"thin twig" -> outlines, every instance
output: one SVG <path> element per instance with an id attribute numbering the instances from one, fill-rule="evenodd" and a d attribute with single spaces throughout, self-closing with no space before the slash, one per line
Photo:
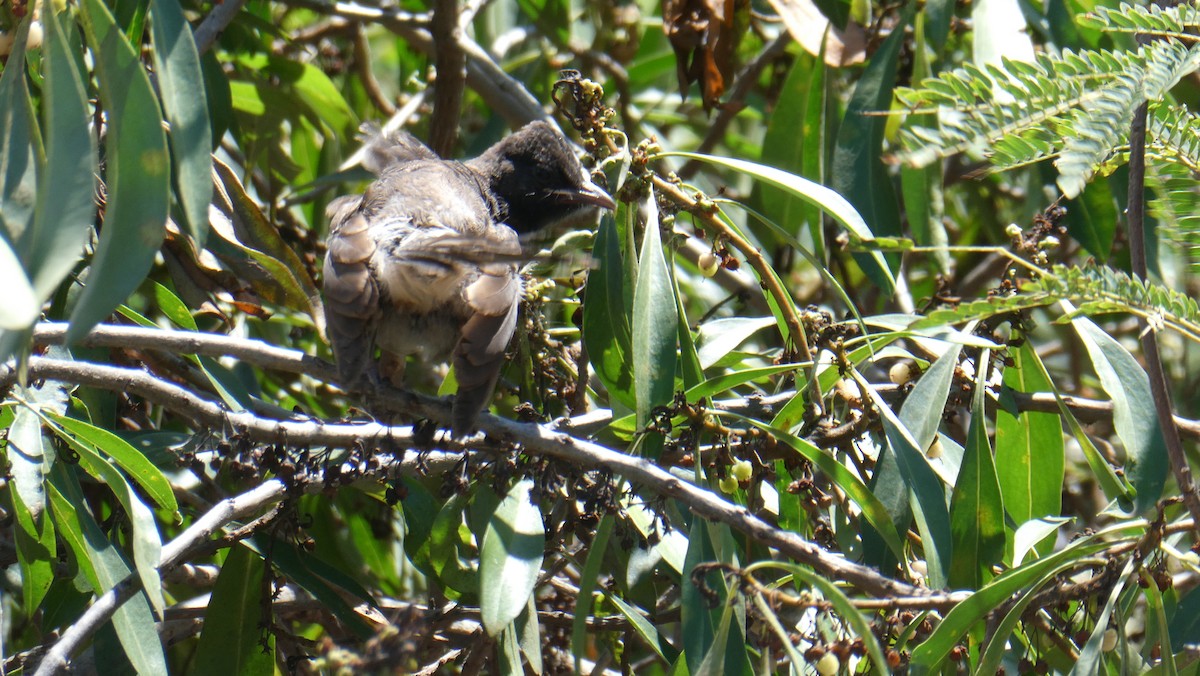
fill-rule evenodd
<path id="1" fill-rule="evenodd" d="M 1150 326 L 1146 319 L 1140 317 L 1141 337 L 1146 369 L 1157 416 L 1172 470 L 1185 504 L 1200 532 L 1200 497 L 1193 482 L 1191 472 L 1178 430 L 1174 423 L 1170 391 L 1160 356 L 1156 330 Z M 1132 275 L 1149 282 L 1146 256 L 1144 223 L 1145 209 L 1144 195 L 1145 167 L 1145 143 L 1148 102 L 1143 102 L 1135 111 L 1130 133 L 1130 149 L 1128 203 L 1127 211 L 1129 226 L 1128 235 Z"/>
<path id="2" fill-rule="evenodd" d="M 372 67 L 370 51 L 365 29 L 362 25 L 355 23 L 352 33 L 355 67 L 358 73 L 365 92 L 382 114 L 390 117 L 396 114 L 397 110 L 396 105 L 389 99 L 384 94 Z"/>
<path id="3" fill-rule="evenodd" d="M 194 38 L 197 50 L 200 54 L 204 54 L 212 45 L 220 34 L 231 22 L 244 5 L 247 0 L 225 0 L 225 2 L 215 4 L 213 10 L 196 29 L 194 33 Z"/>
<path id="4" fill-rule="evenodd" d="M 456 145 L 462 105 L 466 62 L 465 54 L 459 46 L 463 34 L 459 26 L 459 9 L 457 0 L 435 0 L 432 30 L 435 51 L 436 77 L 434 88 L 434 109 L 430 125 L 430 148 L 441 157 L 452 157 Z"/>

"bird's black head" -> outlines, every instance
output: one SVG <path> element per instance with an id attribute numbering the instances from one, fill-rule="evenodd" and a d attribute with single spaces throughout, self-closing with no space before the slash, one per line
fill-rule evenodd
<path id="1" fill-rule="evenodd" d="M 468 164 L 485 176 L 495 196 L 507 205 L 506 223 L 520 234 L 531 233 L 554 225 L 582 220 L 591 216 L 596 208 L 611 209 L 616 207 L 611 197 L 591 181 L 568 143 L 552 125 L 544 121 L 534 121 L 490 148 L 485 153 Z"/>

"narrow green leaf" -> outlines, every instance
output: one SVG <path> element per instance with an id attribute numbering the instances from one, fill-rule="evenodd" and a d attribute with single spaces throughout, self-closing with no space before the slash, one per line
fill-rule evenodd
<path id="1" fill-rule="evenodd" d="M 773 113 L 769 118 L 762 145 L 760 163 L 820 182 L 823 175 L 825 151 L 826 68 L 822 59 L 802 53 L 796 58 L 780 91 Z M 800 227 L 806 226 L 812 238 L 814 254 L 819 261 L 825 261 L 824 232 L 819 205 L 763 181 L 754 185 L 754 197 L 762 212 L 775 222 L 787 225 L 792 235 L 798 236 Z M 770 241 L 765 233 L 756 232 L 760 241 Z"/>
<path id="2" fill-rule="evenodd" d="M 33 17 L 30 12 L 11 36 L 13 40 L 5 67 L 0 73 L 0 237 L 12 242 L 17 241 L 31 224 L 38 195 L 37 180 L 41 142 L 36 117 L 25 76 L 26 68 L 25 52 L 29 27 Z"/>
<path id="3" fill-rule="evenodd" d="M 244 543 L 262 558 L 269 551 L 273 563 L 282 575 L 313 595 L 355 636 L 363 641 L 374 635 L 373 629 L 346 600 L 347 592 L 369 604 L 373 602 L 368 592 L 345 574 L 326 564 L 316 557 L 299 551 L 293 544 L 261 536 L 255 536 Z"/>
<path id="4" fill-rule="evenodd" d="M 980 661 L 980 666 L 975 673 L 996 673 L 999 666 L 1010 643 L 1010 639 L 1017 624 L 1042 587 L 1047 584 L 1056 576 L 1069 571 L 1077 565 L 1072 559 L 1043 572 L 1041 578 L 1027 586 L 1011 606 L 992 634 Z"/>
<path id="5" fill-rule="evenodd" d="M 608 544 L 616 519 L 610 514 L 605 514 L 596 529 L 579 582 L 579 593 L 576 599 L 576 607 L 572 630 L 572 652 L 577 672 L 581 667 L 581 660 L 587 649 L 587 620 L 593 613 L 594 593 L 597 588 L 598 577 L 605 556 L 608 551 Z"/>
<path id="6" fill-rule="evenodd" d="M 233 547 L 223 563 L 209 602 L 202 632 L 200 636 L 191 670 L 192 674 L 235 674 L 247 676 L 274 674 L 274 639 L 268 625 L 271 619 L 263 614 L 264 604 L 268 602 L 271 588 L 263 585 L 264 565 L 262 558 L 241 544 Z"/>
<path id="7" fill-rule="evenodd" d="M 869 393 L 876 408 L 880 413 L 889 450 L 895 455 L 900 473 L 910 490 L 910 503 L 922 539 L 931 588 L 945 587 L 951 561 L 952 543 L 951 526 L 942 483 L 911 435 L 887 404 L 862 376 L 856 370 L 853 375 Z"/>
<path id="8" fill-rule="evenodd" d="M 197 331 L 198 327 L 188 308 L 179 297 L 169 289 L 156 281 L 151 281 L 155 300 L 159 308 L 175 325 L 188 330 Z"/>
<path id="9" fill-rule="evenodd" d="M 107 113 L 107 200 L 104 223 L 85 286 L 71 314 L 67 340 L 72 343 L 85 335 L 128 297 L 143 281 L 163 240 L 169 200 L 169 155 L 165 136 L 160 123 L 163 117 L 146 72 L 132 46 L 116 26 L 108 9 L 101 0 L 82 0 L 81 5 L 85 32 L 95 59 L 102 103 Z"/>
<path id="10" fill-rule="evenodd" d="M 1132 584 L 1136 578 L 1134 571 L 1137 562 L 1135 557 L 1128 557 L 1122 570 L 1118 575 L 1110 591 L 1104 607 L 1096 618 L 1094 627 L 1088 640 L 1080 651 L 1078 659 L 1068 676 L 1089 676 L 1105 672 L 1105 654 L 1102 648 L 1103 638 L 1108 628 L 1110 617 L 1118 604 L 1121 594 L 1128 584 Z"/>
<path id="11" fill-rule="evenodd" d="M 687 390 L 686 395 L 689 402 L 695 402 L 708 397 L 728 392 L 734 388 L 745 383 L 767 378 L 774 375 L 791 372 L 803 368 L 804 364 L 790 363 L 763 367 L 742 369 L 708 379 L 698 385 Z"/>
<path id="12" fill-rule="evenodd" d="M 953 607 L 926 640 L 913 649 L 910 664 L 910 673 L 919 676 L 935 672 L 955 645 L 987 615 L 991 613 L 1003 602 L 1019 591 L 1027 588 L 1045 575 L 1067 561 L 1074 561 L 1101 551 L 1110 544 L 1106 538 L 1123 534 L 1127 537 L 1138 537 L 1143 533 L 1145 522 L 1123 524 L 1077 540 L 1052 555 L 1026 565 L 1006 571 L 973 594 Z"/>
<path id="13" fill-rule="evenodd" d="M 1128 485 L 1120 479 L 1104 457 L 1100 453 L 1072 412 L 1057 389 L 1051 389 L 1056 399 L 1061 417 L 1066 421 L 1068 426 L 1080 447 L 1091 470 L 1106 498 L 1112 501 L 1123 500 L 1128 504 L 1132 501 Z M 1031 351 L 1031 360 L 1026 364 L 1036 366 L 1040 379 L 1049 383 L 1049 374 L 1035 351 Z"/>
<path id="14" fill-rule="evenodd" d="M 10 491 L 16 526 L 13 531 L 18 561 L 20 565 L 23 605 L 27 613 L 32 613 L 42 602 L 55 579 L 55 565 L 58 560 L 54 524 L 52 519 L 44 510 L 36 517 L 23 502 L 20 491 Z"/>
<path id="15" fill-rule="evenodd" d="M 775 317 L 731 317 L 717 319 L 706 322 L 699 327 L 697 352 L 701 367 L 705 369 L 710 368 L 746 340 L 759 331 L 775 325 Z"/>
<path id="16" fill-rule="evenodd" d="M 634 629 L 664 662 L 669 662 L 662 649 L 661 642 L 662 640 L 656 626 L 648 620 L 642 611 L 615 595 L 610 595 L 606 597 L 629 622 Z"/>
<path id="17" fill-rule="evenodd" d="M 143 589 L 155 610 L 161 613 L 165 605 L 158 568 L 161 557 L 162 542 L 153 513 L 132 488 L 120 471 L 99 454 L 96 448 L 89 443 L 67 432 L 53 419 L 46 415 L 43 419 L 54 433 L 66 442 L 78 454 L 78 464 L 91 476 L 105 483 L 117 498 L 129 517 L 133 530 L 132 546 L 136 572 L 142 583 Z"/>
<path id="18" fill-rule="evenodd" d="M 996 466 L 1005 507 L 1015 523 L 1022 524 L 1036 518 L 1057 516 L 1061 510 L 1061 499 L 1065 468 L 1065 448 L 1061 418 L 1054 414 L 1025 411 L 1017 417 L 999 408 L 996 414 Z M 1031 360 L 1037 359 L 1032 343 L 1027 342 L 1018 349 L 1010 350 L 1011 364 L 1004 369 L 1004 385 L 1016 391 L 1033 393 L 1053 390 L 1053 383 L 1044 378 L 1039 368 Z"/>
<path id="19" fill-rule="evenodd" d="M 32 225 L 18 240 L 16 248 L 24 263 L 38 298 L 48 298 L 81 257 L 96 213 L 94 198 L 96 166 L 96 144 L 89 129 L 90 108 L 75 54 L 65 30 L 59 12 L 49 11 L 42 16 L 45 32 L 43 59 L 45 78 L 42 92 L 43 128 L 45 136 L 46 165 L 38 176 L 37 206 Z"/>
<path id="20" fill-rule="evenodd" d="M 94 591 L 99 594 L 107 591 L 130 575 L 131 569 L 120 550 L 111 543 L 85 506 L 86 502 L 77 478 L 65 463 L 57 463 L 52 473 L 49 493 L 58 532 L 63 535 Z M 146 674 L 169 674 L 148 596 L 143 590 L 115 611 L 112 622 L 127 657 L 137 671 Z"/>
<path id="21" fill-rule="evenodd" d="M 688 547 L 684 562 L 681 584 L 680 609 L 682 632 L 682 642 L 688 670 L 692 673 L 697 672 L 713 645 L 716 628 L 706 599 L 692 580 L 694 568 L 700 563 L 714 561 L 716 557 L 706 523 L 702 518 L 693 517 L 688 534 Z M 710 574 L 706 579 L 710 584 L 716 581 L 717 588 L 724 589 L 718 575 Z"/>
<path id="22" fill-rule="evenodd" d="M 892 180 L 882 159 L 884 136 L 888 118 L 868 113 L 889 109 L 899 55 L 907 33 L 902 29 L 911 23 L 916 6 L 910 4 L 903 13 L 897 28 L 871 57 L 852 94 L 839 128 L 829 180 L 832 187 L 846 198 L 872 227 L 875 236 L 893 236 L 901 234 L 899 209 Z M 854 257 L 868 277 L 882 288 L 886 296 L 894 291 L 895 281 L 886 261 L 878 251 L 870 254 L 858 254 Z"/>
<path id="23" fill-rule="evenodd" d="M 595 238 L 592 254 L 595 264 L 589 272 L 583 311 L 583 337 L 589 357 L 599 379 L 614 399 L 631 409 L 635 406 L 632 369 L 632 318 L 626 300 L 625 288 L 627 281 L 615 219 L 607 218 L 602 219 Z M 633 210 L 625 209 L 624 213 L 629 216 Z"/>
<path id="24" fill-rule="evenodd" d="M 530 494 L 533 484 L 527 479 L 514 485 L 502 501 L 490 520 L 480 548 L 480 610 L 483 623 L 489 634 L 495 636 L 521 613 L 533 591 L 544 558 L 545 530 L 540 507 L 532 503 Z"/>
<path id="25" fill-rule="evenodd" d="M 1085 346 L 1102 385 L 1113 402 L 1113 421 L 1118 436 L 1125 447 L 1127 456 L 1125 473 L 1136 492 L 1135 512 L 1141 514 L 1153 509 L 1162 494 L 1168 471 L 1167 454 L 1150 389 L 1148 376 L 1131 354 L 1117 341 L 1086 317 L 1078 316 L 1070 320 Z M 1075 308 L 1065 299 L 1061 304 L 1069 315 Z"/>
<path id="26" fill-rule="evenodd" d="M 653 408 L 669 404 L 674 394 L 678 313 L 672 279 L 663 254 L 655 198 L 652 191 L 645 201 L 646 222 L 638 268 L 638 276 L 634 294 L 633 317 L 633 367 L 638 428 L 643 428 L 651 422 Z"/>
<path id="27" fill-rule="evenodd" d="M 1002 562 L 1005 546 L 1004 509 L 986 424 L 987 415 L 985 405 L 987 386 L 990 373 L 989 352 L 983 351 L 978 361 L 971 420 L 962 462 L 952 497 L 950 511 L 953 553 L 948 578 L 951 587 L 977 589 L 992 577 L 992 567 Z"/>
<path id="28" fill-rule="evenodd" d="M 203 248 L 208 229 L 208 207 L 212 197 L 211 162 L 212 138 L 201 62 L 191 31 L 177 0 L 151 0 L 153 56 L 166 119 L 170 122 L 170 135 L 175 187 L 189 229 L 199 248 Z"/>
<path id="29" fill-rule="evenodd" d="M 110 457 L 138 483 L 142 490 L 162 508 L 173 512 L 178 510 L 177 502 L 170 483 L 163 473 L 139 451 L 122 438 L 107 430 L 61 414 L 51 412 L 46 415 L 56 423 L 76 437 L 102 451 Z"/>
<path id="30" fill-rule="evenodd" d="M 945 352 L 917 380 L 901 408 L 899 419 L 911 434 L 918 449 L 927 450 L 935 439 L 945 410 L 946 402 L 962 348 L 961 344 L 949 344 Z"/>
<path id="31" fill-rule="evenodd" d="M 535 596 L 530 594 L 525 611 L 518 617 L 514 624 L 514 633 L 516 634 L 521 653 L 525 655 L 534 674 L 540 676 L 544 670 L 542 655 L 542 644 Z"/>
<path id="32" fill-rule="evenodd" d="M 208 243 L 209 249 L 250 284 L 257 294 L 268 301 L 310 314 L 316 320 L 323 321 L 319 291 L 295 252 L 283 242 L 276 227 L 266 218 L 255 201 L 248 195 L 240 179 L 226 163 L 213 158 L 214 175 L 219 184 L 215 201 L 220 210 L 220 217 L 211 219 L 214 237 Z"/>

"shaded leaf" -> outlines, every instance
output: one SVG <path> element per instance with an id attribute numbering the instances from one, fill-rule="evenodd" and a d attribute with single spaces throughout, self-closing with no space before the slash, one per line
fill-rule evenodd
<path id="1" fill-rule="evenodd" d="M 78 340 L 112 312 L 144 279 L 164 238 L 169 196 L 169 155 L 165 136 L 159 122 L 163 118 L 146 72 L 132 46 L 116 26 L 108 8 L 99 0 L 84 0 L 81 4 L 85 32 L 96 59 L 96 70 L 100 85 L 101 100 L 107 111 L 106 158 L 107 204 L 99 241 L 84 288 L 71 314 L 68 343 Z"/>
<path id="2" fill-rule="evenodd" d="M 545 528 L 539 506 L 530 501 L 531 481 L 524 480 L 514 485 L 502 501 L 492 516 L 480 547 L 480 609 L 484 626 L 490 635 L 495 636 L 515 619 L 524 610 L 533 591 L 543 561 L 545 542 Z"/>
<path id="3" fill-rule="evenodd" d="M 274 637 L 264 622 L 262 600 L 269 587 L 263 587 L 264 563 L 260 557 L 245 546 L 234 545 L 223 562 L 209 601 L 204 624 L 195 653 L 191 674 L 233 674 L 246 675 L 274 673 Z"/>

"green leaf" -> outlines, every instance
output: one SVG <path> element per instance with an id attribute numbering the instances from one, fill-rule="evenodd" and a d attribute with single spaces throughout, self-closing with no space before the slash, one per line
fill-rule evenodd
<path id="1" fill-rule="evenodd" d="M 55 579 L 55 565 L 58 559 L 54 525 L 53 521 L 44 510 L 35 516 L 25 504 L 19 491 L 10 491 L 16 526 L 13 531 L 17 555 L 21 573 L 22 600 L 25 610 L 30 613 L 40 605 Z"/>
<path id="2" fill-rule="evenodd" d="M 774 317 L 731 317 L 717 319 L 706 322 L 699 327 L 697 353 L 702 370 L 713 366 L 751 336 L 761 330 L 775 325 L 776 321 Z"/>
<path id="3" fill-rule="evenodd" d="M 131 570 L 121 551 L 112 544 L 85 507 L 86 502 L 77 478 L 65 463 L 57 463 L 52 473 L 49 494 L 58 531 L 67 543 L 95 593 L 104 593 L 130 576 Z M 169 674 L 149 600 L 144 589 L 115 611 L 112 622 L 128 660 L 140 674 Z"/>
<path id="4" fill-rule="evenodd" d="M 693 673 L 699 670 L 707 654 L 714 644 L 715 627 L 713 620 L 713 612 L 708 607 L 706 599 L 692 581 L 695 565 L 716 559 L 706 522 L 703 518 L 693 517 L 689 528 L 687 552 L 685 558 L 681 583 L 680 608 L 683 650 L 688 669 Z M 714 588 L 725 591 L 719 575 L 709 574 L 705 579 L 710 584 L 717 580 Z"/>
<path id="5" fill-rule="evenodd" d="M 96 214 L 94 199 L 96 164 L 96 145 L 90 129 L 90 108 L 76 57 L 58 12 L 44 12 L 45 43 L 43 47 L 45 78 L 42 94 L 43 128 L 45 135 L 46 166 L 39 172 L 37 202 L 32 226 L 23 233 L 16 246 L 39 299 L 48 298 L 80 259 Z"/>
<path id="6" fill-rule="evenodd" d="M 1118 436 L 1125 447 L 1127 456 L 1125 473 L 1136 492 L 1135 510 L 1139 515 L 1152 509 L 1162 496 L 1168 470 L 1167 452 L 1158 421 L 1147 374 L 1129 352 L 1117 341 L 1086 317 L 1078 316 L 1070 320 L 1085 346 L 1102 385 L 1113 402 L 1113 422 Z M 1061 303 L 1068 314 L 1075 308 L 1066 300 Z"/>
<path id="7" fill-rule="evenodd" d="M 669 405 L 675 390 L 676 343 L 678 314 L 672 279 L 663 254 L 655 199 L 652 191 L 645 202 L 646 222 L 638 268 L 638 276 L 634 294 L 633 317 L 633 367 L 638 428 L 645 428 L 651 421 L 654 407 Z"/>
<path id="8" fill-rule="evenodd" d="M 948 580 L 951 587 L 977 589 L 992 577 L 992 566 L 1001 563 L 1005 547 L 1004 508 L 987 429 L 985 403 L 988 379 L 990 375 L 989 352 L 983 350 L 978 362 L 970 425 L 964 455 L 951 501 L 950 514 L 953 552 Z"/>
<path id="9" fill-rule="evenodd" d="M 1065 448 L 1061 420 L 1056 414 L 1024 411 L 1017 418 L 1001 408 L 996 412 L 996 466 L 1005 508 L 1015 523 L 1022 524 L 1036 518 L 1057 516 L 1061 510 L 1061 499 L 1065 468 Z M 1005 368 L 1004 377 L 1005 386 L 1017 391 L 1031 393 L 1053 390 L 1053 383 L 1046 379 L 1033 361 L 1038 358 L 1031 342 L 1009 352 L 1013 362 Z M 1045 554 L 1049 549 L 1038 548 Z"/>
<path id="10" fill-rule="evenodd" d="M 174 324 L 186 330 L 197 331 L 198 327 L 187 306 L 169 289 L 158 282 L 151 281 L 154 297 L 159 308 L 167 318 L 171 320 Z"/>
<path id="11" fill-rule="evenodd" d="M 95 58 L 101 101 L 107 113 L 106 157 L 107 200 L 104 222 L 85 286 L 71 314 L 68 342 L 77 341 L 121 304 L 144 279 L 164 238 L 169 198 L 169 155 L 165 136 L 160 122 L 163 118 L 146 72 L 129 42 L 116 26 L 108 9 L 101 0 L 82 0 L 81 5 L 85 32 Z M 61 193 L 63 187 L 55 186 L 56 193 Z"/>
<path id="12" fill-rule="evenodd" d="M 122 438 L 109 431 L 61 414 L 50 412 L 46 415 L 73 436 L 103 452 L 113 459 L 142 489 L 151 498 L 163 509 L 173 512 L 178 510 L 177 502 L 170 483 L 163 473 L 140 452 Z"/>
<path id="13" fill-rule="evenodd" d="M 165 605 L 158 569 L 161 558 L 162 542 L 153 513 L 132 488 L 122 473 L 100 455 L 96 448 L 89 443 L 69 433 L 53 418 L 46 415 L 43 419 L 51 430 L 77 453 L 79 466 L 96 479 L 105 483 L 117 498 L 129 519 L 133 530 L 132 546 L 136 572 L 142 583 L 143 589 L 155 611 L 161 613 Z M 142 458 L 145 465 L 150 464 Z M 141 455 L 129 448 L 134 454 Z M 101 430 L 105 434 L 112 434 Z"/>
<path id="14" fill-rule="evenodd" d="M 176 193 L 183 208 L 186 223 L 198 247 L 202 248 L 208 232 L 208 207 L 212 197 L 211 161 L 212 140 L 202 68 L 191 30 L 177 0 L 151 0 L 153 55 L 164 111 L 170 124 L 170 135 Z"/>
<path id="15" fill-rule="evenodd" d="M 263 579 L 265 567 L 262 558 L 245 546 L 239 544 L 232 547 L 220 568 L 220 572 L 210 598 L 203 628 L 194 656 L 191 674 L 234 674 L 249 676 L 256 674 L 274 674 L 274 634 L 269 629 L 270 616 L 263 614 L 264 604 L 269 601 L 270 585 L 264 586 Z"/>
<path id="16" fill-rule="evenodd" d="M 726 167 L 766 182 L 821 208 L 859 240 L 867 243 L 874 239 L 871 228 L 851 203 L 837 192 L 819 184 L 774 168 L 734 158 L 729 158 L 682 152 L 669 152 L 661 156 L 680 156 Z M 880 283 L 886 293 L 891 294 L 896 283 L 879 251 L 872 251 L 868 254 L 879 267 L 879 272 L 887 276 L 881 278 Z"/>
<path id="17" fill-rule="evenodd" d="M 574 658 L 576 671 L 580 671 L 582 659 L 588 649 L 587 638 L 587 620 L 593 613 L 594 593 L 598 586 L 598 578 L 605 556 L 608 552 L 608 544 L 616 519 L 610 514 L 605 514 L 597 527 L 590 546 L 587 558 L 579 579 L 579 592 L 577 596 L 572 631 L 572 654 Z"/>
<path id="18" fill-rule="evenodd" d="M 1086 250 L 1100 262 L 1106 262 L 1111 254 L 1117 226 L 1121 218 L 1116 200 L 1108 180 L 1096 180 L 1087 184 L 1080 195 L 1067 202 L 1065 219 L 1069 234 L 1083 245 Z"/>
<path id="19" fill-rule="evenodd" d="M 664 662 L 669 662 L 662 649 L 662 639 L 656 626 L 648 620 L 642 611 L 615 595 L 609 595 L 605 598 L 614 605 L 617 609 L 629 622 L 633 628 Z"/>
<path id="20" fill-rule="evenodd" d="M 768 119 L 762 144 L 761 163 L 820 182 L 824 172 L 826 95 L 826 68 L 822 59 L 802 53 L 796 58 L 782 87 L 772 115 Z M 814 257 L 821 261 L 825 260 L 824 230 L 819 205 L 768 183 L 755 183 L 755 196 L 762 212 L 775 222 L 788 225 L 792 235 L 798 235 L 800 226 L 807 226 L 813 242 Z M 756 232 L 760 241 L 768 241 L 763 233 Z"/>
<path id="21" fill-rule="evenodd" d="M 279 573 L 310 593 L 328 609 L 348 631 L 363 641 L 374 635 L 372 628 L 346 600 L 347 592 L 360 599 L 363 603 L 374 604 L 369 593 L 340 571 L 326 564 L 316 557 L 302 552 L 293 544 L 259 535 L 245 541 L 246 546 L 250 548 L 262 559 L 268 552 Z"/>
<path id="22" fill-rule="evenodd" d="M 908 430 L 874 389 L 855 371 L 854 376 L 870 395 L 876 408 L 880 413 L 888 448 L 895 456 L 900 473 L 910 490 L 910 502 L 922 540 L 930 583 L 932 588 L 942 588 L 946 583 L 951 560 L 952 542 L 951 525 L 942 483 Z"/>
<path id="23" fill-rule="evenodd" d="M 1050 556 L 1005 572 L 953 607 L 926 640 L 913 649 L 910 664 L 910 672 L 916 676 L 933 673 L 943 662 L 953 646 L 989 614 L 1014 594 L 1030 586 L 1067 561 L 1074 561 L 1105 549 L 1111 543 L 1105 538 L 1123 534 L 1128 537 L 1140 537 L 1144 524 L 1123 524 L 1077 540 Z"/>
<path id="24" fill-rule="evenodd" d="M 961 350 L 963 345 L 950 343 L 946 350 L 919 378 L 906 398 L 899 414 L 899 419 L 911 434 L 918 449 L 927 450 L 936 438 L 943 415 Z"/>
<path id="25" fill-rule="evenodd" d="M 29 27 L 33 17 L 30 13 L 12 35 L 13 43 L 5 67 L 0 73 L 0 234 L 9 241 L 15 241 L 31 225 L 38 196 L 37 175 L 40 158 L 40 141 L 36 118 L 25 75 L 26 69 L 25 52 Z"/>
<path id="26" fill-rule="evenodd" d="M 627 278 L 615 221 L 607 217 L 602 219 L 595 238 L 592 255 L 596 263 L 589 272 L 583 311 L 583 337 L 589 357 L 599 379 L 614 399 L 631 409 L 635 406 L 632 369 L 632 317 L 626 301 Z M 625 213 L 630 216 L 634 210 L 626 209 Z"/>
<path id="27" fill-rule="evenodd" d="M 832 186 L 857 208 L 866 222 L 872 224 L 874 233 L 879 236 L 892 236 L 901 234 L 899 209 L 892 180 L 882 159 L 884 134 L 888 118 L 867 113 L 889 109 L 896 75 L 898 58 L 906 35 L 904 28 L 910 23 L 916 6 L 910 4 L 903 13 L 897 28 L 871 57 L 852 94 L 839 128 L 829 180 Z M 855 257 L 867 276 L 883 289 L 885 296 L 891 295 L 895 286 L 893 275 L 882 255 L 871 251 L 871 255 L 859 254 Z"/>
<path id="28" fill-rule="evenodd" d="M 525 611 L 518 617 L 514 624 L 514 632 L 517 636 L 520 652 L 525 655 L 534 674 L 539 675 L 543 673 L 544 669 L 542 658 L 542 644 L 536 600 L 534 595 L 530 595 Z M 517 673 L 525 673 L 520 669 L 519 659 Z"/>
<path id="29" fill-rule="evenodd" d="M 308 313 L 318 322 L 323 321 L 323 313 L 319 290 L 296 253 L 282 239 L 278 229 L 270 222 L 247 192 L 241 181 L 227 164 L 215 158 L 212 163 L 221 188 L 215 198 L 221 217 L 211 219 L 215 237 L 209 241 L 209 249 L 248 282 L 259 296 L 270 302 Z"/>
<path id="30" fill-rule="evenodd" d="M 545 528 L 539 506 L 531 502 L 530 493 L 534 483 L 524 480 L 514 485 L 502 501 L 490 520 L 480 548 L 480 610 L 483 623 L 489 634 L 495 636 L 515 619 L 523 610 L 532 594 L 543 561 L 545 544 Z"/>

